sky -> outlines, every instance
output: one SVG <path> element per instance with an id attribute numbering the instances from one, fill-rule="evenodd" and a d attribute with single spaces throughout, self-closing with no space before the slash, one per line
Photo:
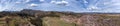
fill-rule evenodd
<path id="1" fill-rule="evenodd" d="M 30 9 L 37 10 L 50 11 L 65 11 L 78 12 L 78 13 L 81 12 L 96 12 L 109 13 L 120 13 L 120 0 L 0 0 L 0 11 L 20 11 L 24 9 Z"/>

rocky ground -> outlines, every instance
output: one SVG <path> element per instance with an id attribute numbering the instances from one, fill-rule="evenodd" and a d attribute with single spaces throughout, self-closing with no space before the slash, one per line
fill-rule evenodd
<path id="1" fill-rule="evenodd" d="M 0 12 L 0 26 L 120 26 L 120 14 L 119 13 L 113 14 L 115 13 L 91 13 L 93 14 L 89 13 L 80 13 L 66 12 L 62 12 L 50 11 L 46 11 L 34 10 L 24 9 L 26 10 L 18 11 L 6 11 Z"/>

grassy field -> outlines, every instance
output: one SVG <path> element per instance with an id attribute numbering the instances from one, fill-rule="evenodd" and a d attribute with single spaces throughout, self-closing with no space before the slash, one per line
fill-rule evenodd
<path id="1" fill-rule="evenodd" d="M 44 17 L 43 20 L 43 25 L 46 26 L 75 26 L 75 24 L 64 22 L 66 21 L 63 21 L 56 17 Z"/>

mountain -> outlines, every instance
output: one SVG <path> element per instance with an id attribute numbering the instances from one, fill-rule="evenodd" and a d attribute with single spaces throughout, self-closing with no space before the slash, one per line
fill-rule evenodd
<path id="1" fill-rule="evenodd" d="M 21 11 L 6 11 L 0 12 L 0 26 L 120 26 L 119 23 L 120 25 L 120 15 L 119 13 L 115 14 L 117 13 L 110 14 L 112 13 L 86 13 L 88 12 L 84 13 L 80 13 L 68 12 L 64 12 L 50 11 L 45 11 L 37 10 L 25 9 Z"/>

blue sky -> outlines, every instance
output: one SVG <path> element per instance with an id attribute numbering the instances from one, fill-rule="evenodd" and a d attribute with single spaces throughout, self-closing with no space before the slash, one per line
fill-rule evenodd
<path id="1" fill-rule="evenodd" d="M 105 13 L 103 12 L 110 13 L 108 12 L 115 13 L 120 13 L 120 1 L 119 3 L 120 0 L 0 0 L 0 11 L 19 11 L 25 9 L 29 9 L 38 10 L 51 11 L 65 11 L 78 12 L 102 12 Z"/>

